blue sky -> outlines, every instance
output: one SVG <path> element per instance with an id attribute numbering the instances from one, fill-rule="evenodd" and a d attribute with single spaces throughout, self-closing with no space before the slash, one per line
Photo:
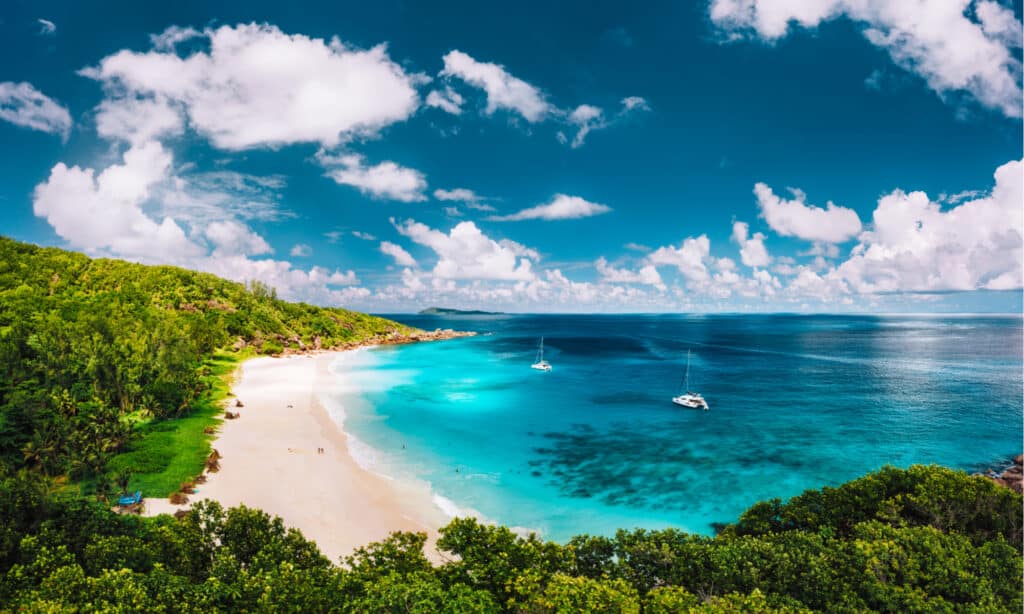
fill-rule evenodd
<path id="1" fill-rule="evenodd" d="M 0 11 L 0 154 L 0 233 L 23 240 L 151 263 L 179 264 L 240 280 L 262 279 L 290 298 L 381 312 L 410 311 L 433 305 L 524 311 L 1021 311 L 1021 6 L 985 1 L 928 0 L 912 11 L 902 3 L 840 0 L 780 4 L 766 0 L 682 3 L 518 3 L 498 8 L 487 3 L 169 3 L 141 8 L 137 3 L 15 2 Z"/>

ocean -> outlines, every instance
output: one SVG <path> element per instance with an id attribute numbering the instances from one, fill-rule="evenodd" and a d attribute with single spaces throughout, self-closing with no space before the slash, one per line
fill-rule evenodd
<path id="1" fill-rule="evenodd" d="M 933 463 L 972 471 L 999 466 L 1022 449 L 1022 318 L 1018 316 L 579 315 L 386 316 L 423 329 L 448 328 L 479 331 L 479 336 L 440 342 L 378 348 L 344 354 L 331 366 L 345 386 L 327 405 L 336 420 L 343 421 L 353 455 L 365 467 L 393 478 L 428 481 L 438 504 L 451 513 L 469 514 L 562 541 L 580 533 L 611 535 L 619 528 L 678 528 L 694 533 L 713 534 L 713 523 L 732 522 L 754 502 L 841 483 L 886 465 Z M 688 350 L 691 354 L 691 388 L 704 394 L 711 411 L 686 409 L 670 403 L 681 387 Z M 541 335 L 552 372 L 531 370 Z"/>

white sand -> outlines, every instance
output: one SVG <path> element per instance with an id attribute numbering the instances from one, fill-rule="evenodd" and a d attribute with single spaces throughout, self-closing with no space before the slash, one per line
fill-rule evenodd
<path id="1" fill-rule="evenodd" d="M 334 387 L 328 367 L 338 353 L 326 353 L 317 355 L 254 359 L 244 363 L 233 393 L 245 406 L 235 409 L 233 397 L 229 409 L 240 413 L 240 419 L 224 421 L 212 446 L 223 456 L 219 473 L 208 474 L 208 480 L 190 500 L 213 499 L 228 507 L 244 504 L 281 517 L 287 526 L 298 528 L 305 537 L 316 542 L 323 553 L 334 561 L 360 546 L 377 541 L 398 530 L 427 532 L 433 543 L 437 529 L 447 523 L 448 517 L 433 503 L 428 485 L 395 481 L 360 468 L 349 454 L 345 436 L 318 401 L 318 395 Z M 147 515 L 170 513 L 189 506 L 172 506 L 167 499 L 147 499 Z M 428 544 L 428 555 L 434 551 Z"/>

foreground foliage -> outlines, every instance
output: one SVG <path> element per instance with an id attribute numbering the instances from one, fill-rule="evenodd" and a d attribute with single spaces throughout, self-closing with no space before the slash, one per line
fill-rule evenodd
<path id="1" fill-rule="evenodd" d="M 273 290 L 259 283 L 241 285 L 211 275 L 167 266 L 145 266 L 117 260 L 91 259 L 81 254 L 53 248 L 41 248 L 0 237 L 0 462 L 9 467 L 27 467 L 51 477 L 71 474 L 74 479 L 98 478 L 112 471 L 154 475 L 149 482 L 132 482 L 131 487 L 145 486 L 159 496 L 180 484 L 186 467 L 200 468 L 207 452 L 203 429 L 213 423 L 219 385 L 224 382 L 226 358 L 216 352 L 231 345 L 246 352 L 277 353 L 287 347 L 334 346 L 408 328 L 394 322 L 341 309 L 327 309 L 277 300 Z M 186 435 L 176 431 L 189 425 L 164 421 L 199 415 Z M 107 468 L 115 454 L 133 451 L 135 456 Z M 177 464 L 183 468 L 159 479 L 156 475 Z M 179 459 L 167 457 L 168 450 L 178 450 Z M 171 430 L 179 441 L 167 442 Z"/>
<path id="2" fill-rule="evenodd" d="M 436 545 L 448 562 L 433 566 L 424 555 L 425 535 L 404 532 L 360 549 L 336 567 L 298 532 L 262 512 L 244 507 L 225 510 L 215 503 L 201 502 L 182 518 L 117 516 L 91 501 L 48 496 L 40 477 L 23 471 L 0 480 L 0 600 L 9 610 L 191 612 L 232 611 L 319 612 L 651 612 L 1018 612 L 1022 610 L 1021 496 L 986 480 L 943 468 L 914 466 L 908 470 L 887 468 L 839 487 L 808 492 L 785 503 L 774 501 L 756 505 L 714 538 L 669 531 L 620 531 L 613 537 L 578 536 L 563 546 L 467 519 L 456 519 L 443 529 Z"/>

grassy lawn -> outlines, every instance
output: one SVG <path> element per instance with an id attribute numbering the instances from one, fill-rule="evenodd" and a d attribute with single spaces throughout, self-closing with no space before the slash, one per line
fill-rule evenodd
<path id="1" fill-rule="evenodd" d="M 195 404 L 191 414 L 185 418 L 141 423 L 136 428 L 137 435 L 129 445 L 127 450 L 111 459 L 108 465 L 109 473 L 125 469 L 131 472 L 130 491 L 141 490 L 145 497 L 166 497 L 178 490 L 183 482 L 190 481 L 201 473 L 211 449 L 210 443 L 214 436 L 203 432 L 208 427 L 221 424 L 224 410 L 223 403 L 228 396 L 235 372 L 242 361 L 254 355 L 250 353 L 219 352 L 203 363 L 209 373 L 202 378 L 211 387 Z"/>

